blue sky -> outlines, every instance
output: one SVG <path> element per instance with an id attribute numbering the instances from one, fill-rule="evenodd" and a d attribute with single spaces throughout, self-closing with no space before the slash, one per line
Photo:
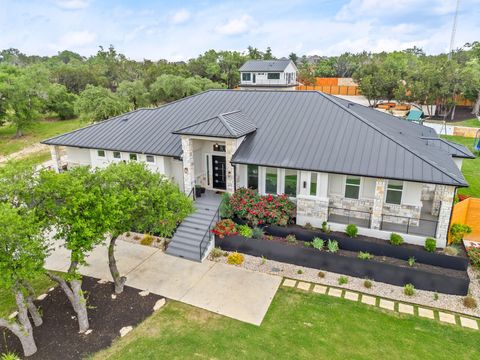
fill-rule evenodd
<path id="1" fill-rule="evenodd" d="M 431 53 L 444 52 L 448 50 L 456 0 L 346 0 L 342 1 L 324 0 L 303 0 L 169 1 L 31 0 L 0 1 L 0 49 L 14 47 L 29 54 L 52 55 L 66 48 L 86 56 L 96 53 L 99 45 L 107 46 L 112 43 L 119 51 L 134 59 L 151 59 L 186 60 L 212 48 L 243 51 L 250 45 L 263 49 L 270 45 L 275 56 L 286 56 L 293 51 L 299 54 L 335 55 L 346 51 L 357 52 L 364 50 L 373 51 L 404 49 L 416 45 Z M 455 46 L 480 39 L 480 0 L 461 0 Z"/>

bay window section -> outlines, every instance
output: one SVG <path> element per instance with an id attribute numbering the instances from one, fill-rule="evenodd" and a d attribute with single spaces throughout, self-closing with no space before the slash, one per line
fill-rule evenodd
<path id="1" fill-rule="evenodd" d="M 310 191 L 310 195 L 313 196 L 317 196 L 317 188 L 318 174 L 312 172 L 311 174 Z"/>
<path id="2" fill-rule="evenodd" d="M 403 188 L 403 181 L 389 180 L 388 182 L 386 196 L 386 203 L 392 204 L 396 204 L 400 205 L 401 203 Z"/>
<path id="3" fill-rule="evenodd" d="M 258 166 L 256 165 L 247 165 L 247 187 L 254 190 L 258 190 Z"/>
<path id="4" fill-rule="evenodd" d="M 277 189 L 278 169 L 276 168 L 272 168 L 266 167 L 265 182 L 265 192 L 269 194 L 277 194 Z"/>
<path id="5" fill-rule="evenodd" d="M 355 199 L 359 199 L 360 187 L 360 177 L 357 177 L 347 176 L 346 180 L 345 191 L 345 198 Z"/>
<path id="6" fill-rule="evenodd" d="M 296 170 L 292 170 L 286 169 L 285 172 L 285 178 L 284 193 L 288 195 L 290 197 L 296 197 L 297 195 L 297 185 L 298 179 L 297 172 Z"/>

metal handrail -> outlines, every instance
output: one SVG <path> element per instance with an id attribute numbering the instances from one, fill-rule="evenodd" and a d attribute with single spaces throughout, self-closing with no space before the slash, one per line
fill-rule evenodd
<path id="1" fill-rule="evenodd" d="M 192 187 L 192 188 L 188 194 L 187 197 L 188 198 L 192 197 L 193 200 L 195 200 L 195 187 Z"/>
<path id="2" fill-rule="evenodd" d="M 347 211 L 347 222 L 350 223 L 350 219 L 351 217 L 350 213 L 352 212 L 357 213 L 368 214 L 368 218 L 369 226 L 370 228 L 372 213 L 371 211 L 355 210 L 353 210 L 345 208 L 331 207 L 329 205 L 328 210 L 328 216 L 332 215 L 330 209 L 337 210 Z M 364 219 L 353 216 L 353 218 L 360 220 L 366 220 L 368 219 Z M 333 215 L 337 215 L 339 214 L 335 214 Z M 345 215 L 340 215 L 343 216 Z"/>
<path id="3" fill-rule="evenodd" d="M 221 202 L 218 207 L 202 239 L 202 240 L 199 245 L 200 261 L 202 261 L 203 256 L 211 240 L 208 241 L 205 247 L 203 246 L 202 246 L 206 240 L 207 239 L 211 239 L 211 231 L 213 227 L 212 225 L 218 221 L 219 221 L 220 217 L 219 218 L 220 207 L 222 202 Z"/>
<path id="4" fill-rule="evenodd" d="M 380 229 L 382 230 L 383 228 L 383 224 L 386 223 L 393 224 L 401 226 L 406 226 L 406 233 L 408 234 L 412 233 L 411 229 L 411 220 L 419 222 L 421 221 L 435 224 L 435 227 L 432 233 L 430 233 L 431 236 L 435 236 L 438 226 L 439 220 L 428 219 L 424 218 L 421 217 L 417 218 L 402 216 L 386 214 L 382 214 L 381 217 Z M 405 224 L 400 224 L 394 223 L 390 221 L 385 221 L 383 217 L 387 217 L 403 219 L 407 219 L 407 223 Z M 420 227 L 418 226 L 413 226 L 416 227 Z"/>

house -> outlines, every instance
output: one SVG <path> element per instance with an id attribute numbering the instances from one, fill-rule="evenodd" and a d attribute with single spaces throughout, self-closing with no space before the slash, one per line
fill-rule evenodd
<path id="1" fill-rule="evenodd" d="M 278 90 L 294 90 L 298 84 L 297 77 L 298 70 L 293 61 L 286 59 L 282 59 L 278 60 L 249 60 L 239 69 L 240 73 L 240 89 L 261 90 L 274 88 Z"/>
<path id="2" fill-rule="evenodd" d="M 401 233 L 407 243 L 423 244 L 426 237 L 436 237 L 439 248 L 445 246 L 455 192 L 458 187 L 468 186 L 460 170 L 463 158 L 473 158 L 471 152 L 463 146 L 439 138 L 434 130 L 361 105 L 315 91 L 256 91 L 210 90 L 153 109 L 140 109 L 43 141 L 51 147 L 53 160 L 59 160 L 59 147 L 65 147 L 69 166 L 88 165 L 98 168 L 117 161 L 143 161 L 152 169 L 175 181 L 185 193 L 190 193 L 196 183 L 210 190 L 232 192 L 241 187 L 251 187 L 263 194 L 288 194 L 297 204 L 297 224 L 319 226 L 326 220 L 333 230 L 344 230 L 345 224 L 356 223 L 362 234 L 388 239 L 392 232 Z"/>

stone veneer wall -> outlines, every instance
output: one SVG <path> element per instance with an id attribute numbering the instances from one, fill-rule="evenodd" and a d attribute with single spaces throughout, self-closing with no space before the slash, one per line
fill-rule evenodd
<path id="1" fill-rule="evenodd" d="M 322 223 L 328 219 L 328 210 L 329 202 L 327 198 L 318 198 L 310 196 L 305 196 L 299 195 L 296 200 L 297 210 L 297 224 L 302 225 L 309 223 L 314 226 L 321 227 Z"/>
<path id="2" fill-rule="evenodd" d="M 451 186 L 441 185 L 437 185 L 437 188 L 442 187 L 439 190 L 441 194 L 440 199 L 439 219 L 438 221 L 436 237 L 438 246 L 442 247 L 446 246 L 451 214 L 452 211 L 453 201 L 455 194 L 455 187 Z"/>
<path id="3" fill-rule="evenodd" d="M 425 182 L 422 186 L 421 200 L 423 201 L 423 200 L 427 201 L 429 200 L 433 200 L 435 191 L 435 185 L 433 184 L 425 184 Z"/>
<path id="4" fill-rule="evenodd" d="M 195 179 L 194 180 L 195 172 L 194 168 L 193 145 L 193 141 L 190 137 L 182 135 L 181 137 L 183 154 L 184 188 L 185 193 L 189 194 L 193 187 Z"/>
<path id="5" fill-rule="evenodd" d="M 418 226 L 421 213 L 421 206 L 405 205 L 392 204 L 384 203 L 383 208 L 383 220 L 386 222 L 398 224 L 407 225 L 409 221 L 411 226 Z"/>
<path id="6" fill-rule="evenodd" d="M 353 199 L 345 198 L 339 195 L 335 195 L 331 194 L 329 198 L 330 214 L 345 216 L 349 215 L 361 219 L 370 219 L 370 215 L 372 211 L 373 203 L 373 199 Z"/>

